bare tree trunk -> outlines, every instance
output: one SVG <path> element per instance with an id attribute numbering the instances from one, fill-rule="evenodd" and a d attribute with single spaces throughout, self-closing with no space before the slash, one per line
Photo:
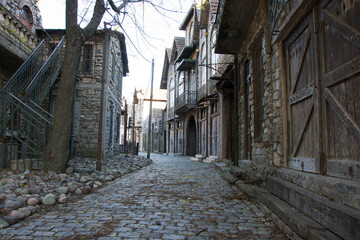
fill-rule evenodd
<path id="1" fill-rule="evenodd" d="M 78 5 L 77 0 L 66 0 L 66 35 L 65 56 L 62 68 L 61 78 L 59 87 L 59 91 L 55 105 L 55 111 L 51 126 L 48 144 L 46 148 L 44 159 L 45 170 L 57 172 L 64 172 L 69 159 L 69 148 L 72 122 L 73 118 L 74 100 L 76 92 L 76 80 L 80 63 L 82 47 L 87 39 L 88 39 L 95 33 L 105 11 L 104 3 L 103 0 L 97 0 L 94 9 L 94 13 L 90 22 L 85 29 L 81 29 L 77 22 L 77 15 Z"/>
<path id="2" fill-rule="evenodd" d="M 82 39 L 78 29 L 74 34 L 72 31 L 67 32 L 66 37 L 65 56 L 64 63 L 63 63 L 59 90 L 55 105 L 55 111 L 53 119 L 48 143 L 45 154 L 45 169 L 57 172 L 62 172 L 65 170 L 69 157 L 69 144 L 70 140 L 73 115 L 74 99 L 76 92 L 76 81 L 80 60 L 82 46 L 84 41 Z"/>

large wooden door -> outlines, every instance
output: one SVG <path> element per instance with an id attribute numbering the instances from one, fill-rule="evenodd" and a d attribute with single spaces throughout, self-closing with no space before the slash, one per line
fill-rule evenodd
<path id="1" fill-rule="evenodd" d="M 318 148 L 317 144 L 318 140 L 317 124 L 316 117 L 317 106 L 316 86 L 316 60 L 314 25 L 314 21 L 311 12 L 301 24 L 290 36 L 285 42 L 285 46 L 287 62 L 287 88 L 289 120 L 289 167 L 294 169 L 311 172 L 319 172 L 318 161 Z"/>
<path id="2" fill-rule="evenodd" d="M 326 0 L 321 2 L 319 9 L 320 24 L 321 28 L 320 35 L 322 66 L 321 86 L 323 110 L 323 123 L 324 127 L 323 131 L 325 143 L 325 162 L 328 175 L 360 180 L 360 17 L 360 0 Z"/>

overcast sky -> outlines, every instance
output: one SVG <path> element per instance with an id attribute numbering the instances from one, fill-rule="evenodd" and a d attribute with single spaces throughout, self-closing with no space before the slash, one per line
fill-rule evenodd
<path id="1" fill-rule="evenodd" d="M 153 3 L 158 4 L 167 9 L 171 9 L 171 11 L 162 11 L 166 16 L 158 13 L 153 7 L 148 4 L 136 4 L 132 7 L 126 9 L 129 15 L 136 16 L 132 18 L 137 20 L 137 24 L 143 28 L 146 35 L 140 33 L 135 25 L 129 16 L 125 16 L 122 26 L 125 30 L 127 35 L 127 50 L 129 62 L 129 72 L 128 76 L 124 78 L 123 89 L 123 95 L 132 100 L 132 95 L 136 86 L 148 86 L 150 92 L 151 66 L 151 58 L 155 60 L 154 88 L 159 88 L 165 52 L 165 47 L 172 47 L 174 36 L 184 36 L 184 32 L 178 30 L 181 23 L 194 0 L 152 0 Z M 65 0 L 40 0 L 39 5 L 42 17 L 44 29 L 65 29 Z M 83 11 L 91 0 L 79 0 L 79 8 L 81 8 L 79 15 L 83 15 Z M 104 21 L 111 21 L 111 16 L 105 16 Z M 136 47 L 133 46 L 130 39 Z"/>

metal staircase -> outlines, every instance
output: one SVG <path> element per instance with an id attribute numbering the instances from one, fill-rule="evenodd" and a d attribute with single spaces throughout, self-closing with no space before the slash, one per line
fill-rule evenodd
<path id="1" fill-rule="evenodd" d="M 43 153 L 46 146 L 52 115 L 42 108 L 40 106 L 46 97 L 61 71 L 64 36 L 48 58 L 44 58 L 44 41 L 42 41 L 32 54 L 28 58 L 8 82 L 0 93 L 0 99 L 1 103 L 0 110 L 0 136 L 1 140 L 0 151 L 1 168 L 8 167 L 21 170 L 37 168 L 41 168 L 43 161 Z"/>

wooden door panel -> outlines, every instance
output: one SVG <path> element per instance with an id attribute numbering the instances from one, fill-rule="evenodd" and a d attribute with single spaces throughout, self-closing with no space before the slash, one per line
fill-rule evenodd
<path id="1" fill-rule="evenodd" d="M 304 21 L 285 42 L 286 50 L 287 62 L 288 80 L 287 84 L 288 88 L 288 97 L 290 125 L 289 133 L 290 137 L 290 151 L 289 168 L 311 172 L 317 172 L 316 166 L 317 146 L 317 134 L 315 114 L 315 106 L 314 95 L 316 87 L 315 50 L 313 26 L 313 21 L 312 14 L 310 14 Z"/>
<path id="2" fill-rule="evenodd" d="M 329 175 L 337 176 L 354 179 L 360 179 L 360 109 L 359 105 L 360 101 L 360 26 L 359 22 L 360 6 L 360 0 L 345 1 L 331 0 L 321 1 L 320 9 L 322 56 L 323 61 L 322 72 L 322 96 L 324 107 L 324 127 L 323 132 L 326 144 L 325 155 L 327 166 L 327 171 Z"/>

